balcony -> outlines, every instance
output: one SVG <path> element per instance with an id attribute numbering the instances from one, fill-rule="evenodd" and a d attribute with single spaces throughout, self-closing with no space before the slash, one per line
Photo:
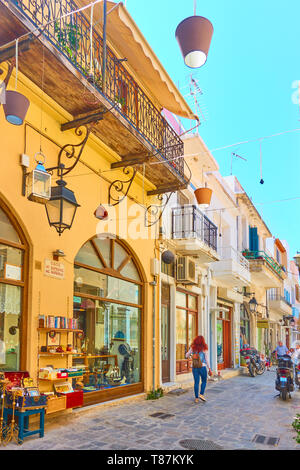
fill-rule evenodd
<path id="1" fill-rule="evenodd" d="M 61 126 L 63 131 L 76 127 L 82 124 L 93 123 L 92 132 L 120 156 L 121 160 L 112 164 L 113 168 L 138 165 L 142 163 L 164 163 L 157 165 L 145 165 L 145 175 L 162 194 L 166 188 L 185 188 L 187 183 L 184 174 L 184 159 L 173 159 L 184 154 L 184 146 L 182 141 L 127 70 L 120 59 L 107 46 L 105 68 L 103 68 L 103 40 L 95 29 L 90 30 L 90 24 L 85 14 L 89 9 L 61 19 L 60 17 L 77 9 L 76 3 L 71 0 L 58 0 L 46 2 L 42 0 L 0 0 L 0 47 L 28 32 L 32 34 L 19 43 L 19 70 L 41 89 L 44 74 L 43 91 L 73 116 L 74 120 Z M 0 51 L 0 63 L 14 57 L 16 45 L 10 45 Z"/>
<path id="2" fill-rule="evenodd" d="M 292 305 L 288 302 L 284 296 L 277 292 L 269 292 L 268 295 L 269 309 L 273 310 L 282 315 L 292 315 Z"/>
<path id="3" fill-rule="evenodd" d="M 186 255 L 196 256 L 201 263 L 208 263 L 219 259 L 219 256 L 217 252 L 217 228 L 195 205 L 187 205 L 178 207 L 172 209 L 172 239 L 176 241 L 177 252 Z"/>
<path id="4" fill-rule="evenodd" d="M 286 275 L 284 271 L 281 267 L 267 252 L 263 251 L 253 251 L 245 250 L 242 254 L 249 262 L 250 266 L 251 278 L 254 284 L 258 284 L 262 287 L 269 288 L 277 288 L 281 286 L 282 282 L 286 277 Z"/>
<path id="5" fill-rule="evenodd" d="M 221 257 L 220 261 L 217 261 L 210 264 L 210 268 L 212 269 L 214 279 L 216 280 L 218 285 L 222 287 L 226 287 L 230 288 L 237 287 L 249 286 L 250 284 L 251 278 L 249 262 L 245 257 L 232 247 L 230 246 L 228 247 L 223 247 L 219 249 L 219 253 Z"/>

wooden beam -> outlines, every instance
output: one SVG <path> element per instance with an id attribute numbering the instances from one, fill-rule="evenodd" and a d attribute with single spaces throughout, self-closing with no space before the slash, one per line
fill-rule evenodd
<path id="1" fill-rule="evenodd" d="M 140 158 L 136 157 L 131 158 L 125 158 L 122 160 L 111 164 L 111 169 L 122 168 L 122 167 L 133 166 L 145 163 L 150 158 L 147 156 L 142 156 L 141 154 Z"/>
<path id="2" fill-rule="evenodd" d="M 83 125 L 90 123 L 96 122 L 102 120 L 103 120 L 103 111 L 99 111 L 101 112 L 94 113 L 90 115 L 79 118 L 72 121 L 67 122 L 61 125 L 61 131 L 64 131 L 76 128 Z"/>
<path id="3" fill-rule="evenodd" d="M 186 189 L 187 187 L 187 185 L 181 185 L 181 186 L 177 184 L 178 185 L 173 184 L 175 185 L 162 186 L 157 188 L 157 189 L 149 191 L 147 193 L 148 196 L 157 195 L 166 193 L 173 192 L 180 190 Z"/>
<path id="4" fill-rule="evenodd" d="M 4 48 L 0 48 L 0 63 L 4 62 L 10 59 L 15 57 L 16 53 L 16 43 L 14 42 L 13 44 Z M 19 53 L 24 52 L 29 50 L 31 42 L 33 42 L 34 38 L 32 34 L 27 38 L 20 41 L 19 40 L 18 49 Z"/>

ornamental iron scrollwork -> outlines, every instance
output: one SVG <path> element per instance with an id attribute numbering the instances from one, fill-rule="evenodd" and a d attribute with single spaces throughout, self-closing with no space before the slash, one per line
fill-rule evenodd
<path id="1" fill-rule="evenodd" d="M 145 213 L 145 227 L 150 227 L 157 223 L 161 218 L 163 214 L 164 210 L 165 210 L 174 191 L 169 193 L 166 197 L 165 201 L 163 202 L 164 195 L 163 194 L 157 195 L 157 199 L 162 203 L 160 204 L 152 204 L 146 208 Z"/>
<path id="2" fill-rule="evenodd" d="M 67 144 L 62 147 L 58 155 L 58 163 L 57 167 L 53 167 L 46 170 L 50 172 L 57 169 L 57 173 L 61 176 L 64 176 L 73 170 L 79 161 L 86 143 L 90 134 L 93 125 L 88 126 L 87 125 L 83 126 L 80 126 L 75 129 L 75 133 L 78 137 L 85 136 L 78 144 Z M 63 157 L 69 159 L 75 159 L 74 163 L 70 166 L 63 166 L 62 162 Z M 60 170 L 63 167 L 63 171 L 61 175 Z"/>
<path id="3" fill-rule="evenodd" d="M 110 205 L 115 206 L 121 203 L 126 197 L 129 191 L 137 172 L 137 168 L 127 167 L 123 167 L 123 174 L 126 176 L 131 175 L 126 180 L 117 179 L 110 184 L 108 192 L 108 201 Z M 120 199 L 120 193 L 124 193 Z"/>

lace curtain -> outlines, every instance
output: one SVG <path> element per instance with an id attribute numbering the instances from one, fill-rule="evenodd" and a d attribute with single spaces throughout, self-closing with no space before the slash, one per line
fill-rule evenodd
<path id="1" fill-rule="evenodd" d="M 8 285 L 4 284 L 0 284 L 0 313 L 3 313 L 19 315 L 21 314 L 21 288 L 16 286 Z"/>

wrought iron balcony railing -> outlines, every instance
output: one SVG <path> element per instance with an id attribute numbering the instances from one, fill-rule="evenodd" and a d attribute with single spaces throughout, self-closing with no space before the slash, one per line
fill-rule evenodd
<path id="1" fill-rule="evenodd" d="M 195 205 L 187 205 L 178 207 L 172 209 L 172 239 L 185 239 L 196 238 L 201 240 L 211 248 L 217 251 L 217 227 L 202 213 L 199 210 Z"/>
<path id="2" fill-rule="evenodd" d="M 270 256 L 264 251 L 252 251 L 244 250 L 242 254 L 246 259 L 251 260 L 265 260 L 268 265 L 280 276 L 282 277 L 284 271 L 283 270 L 279 264 Z"/>
<path id="3" fill-rule="evenodd" d="M 242 267 L 248 271 L 250 270 L 249 263 L 249 262 L 241 253 L 231 246 L 226 246 L 228 247 L 219 247 L 218 250 L 222 260 L 233 260 L 237 263 L 241 265 Z"/>
<path id="4" fill-rule="evenodd" d="M 109 47 L 107 46 L 105 74 L 102 73 L 103 45 L 102 37 L 93 29 L 91 36 L 90 23 L 82 12 L 78 12 L 72 15 L 62 18 L 64 16 L 79 8 L 73 0 L 11 0 L 65 57 L 108 99 L 152 147 L 155 154 L 159 156 L 179 174 L 184 179 L 184 162 L 182 158 L 177 159 L 185 152 L 183 142 L 177 134 L 146 95 Z M 103 83 L 103 75 L 105 75 L 105 83 Z"/>
<path id="5" fill-rule="evenodd" d="M 286 298 L 279 293 L 277 292 L 268 292 L 268 300 L 273 301 L 282 301 L 287 304 L 287 305 L 291 307 L 292 305 Z"/>

